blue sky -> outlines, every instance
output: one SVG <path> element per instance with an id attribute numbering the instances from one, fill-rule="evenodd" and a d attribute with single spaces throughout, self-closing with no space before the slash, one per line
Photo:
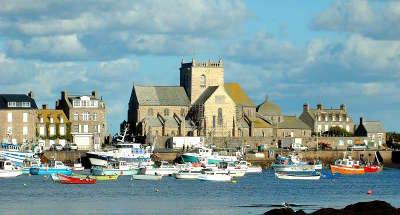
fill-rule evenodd
<path id="1" fill-rule="evenodd" d="M 1 93 L 24 93 L 32 89 L 39 104 L 46 103 L 53 106 L 61 91 L 88 94 L 95 88 L 108 104 L 108 124 L 110 132 L 115 132 L 120 122 L 126 118 L 127 106 L 133 82 L 145 85 L 179 85 L 179 68 L 182 57 L 186 60 L 193 58 L 203 60 L 224 58 L 225 64 L 225 81 L 230 82 L 239 82 L 254 101 L 260 104 L 267 94 L 271 100 L 280 105 L 287 115 L 300 115 L 304 101 L 313 106 L 320 102 L 329 107 L 338 107 L 342 102 L 346 105 L 356 123 L 361 115 L 370 120 L 381 120 L 387 130 L 399 131 L 400 99 L 399 91 L 400 67 L 400 1 L 369 1 L 353 0 L 331 1 L 275 1 L 250 0 L 222 1 L 183 0 L 171 1 L 166 0 L 150 1 L 99 1 L 3 1 L 0 10 L 0 75 Z"/>

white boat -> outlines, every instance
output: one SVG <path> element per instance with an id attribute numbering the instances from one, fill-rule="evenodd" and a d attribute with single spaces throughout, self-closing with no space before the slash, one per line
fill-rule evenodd
<path id="1" fill-rule="evenodd" d="M 276 172 L 275 175 L 278 179 L 282 179 L 295 180 L 319 180 L 321 176 L 320 174 L 316 175 L 299 175 L 295 174 L 279 173 Z"/>
<path id="2" fill-rule="evenodd" d="M 131 178 L 133 180 L 161 180 L 163 176 L 161 175 L 149 175 L 146 174 L 142 175 L 132 175 Z"/>
<path id="3" fill-rule="evenodd" d="M 238 161 L 237 156 L 225 156 L 219 155 L 216 151 L 215 153 L 212 149 L 202 146 L 198 146 L 190 152 L 185 153 L 181 155 L 181 158 L 183 162 L 199 163 L 202 163 L 206 165 L 217 164 L 221 162 L 234 162 Z"/>
<path id="4" fill-rule="evenodd" d="M 246 171 L 247 165 L 246 168 L 240 167 L 242 166 L 237 165 L 237 162 L 232 163 L 232 162 L 229 163 L 225 162 L 221 162 L 220 164 L 219 162 L 218 168 L 226 170 L 232 177 L 243 177 L 245 175 Z"/>
<path id="5" fill-rule="evenodd" d="M 225 171 L 226 170 L 208 169 L 204 169 L 197 179 L 200 180 L 208 181 L 212 181 L 227 182 L 232 180 L 232 176 Z"/>
<path id="6" fill-rule="evenodd" d="M 317 161 L 313 163 L 301 161 L 301 159 L 296 155 L 289 155 L 288 157 L 280 156 L 278 156 L 276 164 L 275 162 L 272 166 L 276 172 L 311 172 L 318 171 L 322 170 L 323 166 L 322 165 L 319 161 Z"/>
<path id="7" fill-rule="evenodd" d="M 35 155 L 35 153 L 29 151 L 27 152 L 21 151 L 21 147 L 17 144 L 1 143 L 0 146 L 0 157 L 2 157 L 8 160 L 9 160 L 17 166 L 19 167 L 23 167 L 26 160 L 29 160 L 35 163 L 39 163 L 40 165 L 40 158 Z"/>
<path id="8" fill-rule="evenodd" d="M 113 148 L 103 151 L 90 151 L 86 153 L 87 157 L 88 157 L 91 164 L 97 166 L 107 166 L 109 161 L 115 160 L 124 161 L 128 163 L 128 164 L 133 163 L 137 164 L 139 163 L 143 164 L 147 163 L 151 164 L 151 155 L 153 151 L 153 146 L 146 146 L 140 143 L 130 142 L 125 141 L 125 137 L 127 134 L 128 128 L 125 128 L 124 135 L 119 135 L 120 139 L 117 138 L 117 142 Z"/>
<path id="9" fill-rule="evenodd" d="M 23 170 L 21 169 L 19 169 L 15 166 L 13 164 L 10 160 L 9 160 L 4 159 L 0 160 L 0 178 L 6 178 L 15 177 L 23 174 Z"/>
<path id="10" fill-rule="evenodd" d="M 184 169 L 186 170 L 181 170 L 177 173 L 175 174 L 175 178 L 178 179 L 197 179 L 201 174 L 201 170 L 197 169 Z"/>
<path id="11" fill-rule="evenodd" d="M 81 163 L 74 163 L 72 170 L 77 171 L 84 171 L 84 168 Z"/>
<path id="12" fill-rule="evenodd" d="M 259 166 L 252 166 L 252 164 L 248 162 L 243 160 L 244 161 L 239 161 L 236 165 L 246 170 L 246 173 L 260 173 L 262 172 L 262 168 Z"/>
<path id="13" fill-rule="evenodd" d="M 147 166 L 146 170 L 146 174 L 153 175 L 154 175 L 171 176 L 177 173 L 178 173 L 179 169 L 174 165 L 172 165 L 165 161 L 162 161 L 160 166 L 159 167 L 155 167 Z"/>

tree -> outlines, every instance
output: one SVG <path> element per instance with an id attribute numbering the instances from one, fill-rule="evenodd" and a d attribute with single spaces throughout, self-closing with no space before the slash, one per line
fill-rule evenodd
<path id="1" fill-rule="evenodd" d="M 346 131 L 346 130 L 342 128 L 337 126 L 334 126 L 332 127 L 327 131 L 323 133 L 324 135 L 333 136 L 352 136 L 352 134 L 351 133 Z"/>

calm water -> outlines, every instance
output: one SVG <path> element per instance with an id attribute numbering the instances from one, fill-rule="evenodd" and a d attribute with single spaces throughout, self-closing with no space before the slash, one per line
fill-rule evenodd
<path id="1" fill-rule="evenodd" d="M 0 214 L 137 214 L 261 214 L 285 201 L 291 204 L 296 204 L 295 209 L 303 209 L 307 211 L 311 211 L 324 207 L 332 207 L 339 208 L 351 203 L 362 201 L 384 200 L 400 208 L 400 170 L 386 169 L 382 173 L 357 176 L 340 176 L 334 179 L 322 179 L 318 181 L 291 181 L 277 180 L 270 169 L 261 174 L 249 175 L 239 179 L 238 183 L 225 183 L 177 180 L 171 177 L 167 177 L 158 182 L 144 181 L 130 181 L 130 177 L 120 177 L 118 182 L 100 182 L 94 185 L 66 185 L 53 183 L 50 179 L 46 179 L 42 176 L 22 176 L 17 178 L 0 180 Z M 374 191 L 373 195 L 365 194 L 370 187 Z"/>

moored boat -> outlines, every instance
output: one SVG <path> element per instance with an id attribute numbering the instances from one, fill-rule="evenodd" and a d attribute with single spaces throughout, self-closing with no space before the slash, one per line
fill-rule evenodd
<path id="1" fill-rule="evenodd" d="M 163 176 L 156 173 L 154 174 L 146 174 L 146 167 L 141 167 L 143 168 L 140 168 L 138 173 L 137 175 L 133 175 L 131 176 L 131 180 L 161 180 Z"/>
<path id="2" fill-rule="evenodd" d="M 96 183 L 96 179 L 91 178 L 87 177 L 80 177 L 70 176 L 66 175 L 58 174 L 59 180 L 61 184 L 94 184 Z"/>
<path id="3" fill-rule="evenodd" d="M 5 178 L 16 177 L 23 174 L 23 170 L 21 169 L 16 168 L 16 166 L 14 166 L 10 160 L 9 160 L 4 159 L 0 160 L 0 178 Z"/>
<path id="4" fill-rule="evenodd" d="M 320 174 L 292 174 L 284 172 L 276 172 L 275 175 L 278 179 L 296 180 L 319 180 L 321 176 Z"/>
<path id="5" fill-rule="evenodd" d="M 334 165 L 330 165 L 331 170 L 332 174 L 333 174 L 337 173 L 346 175 L 363 174 L 365 173 L 365 171 L 364 167 L 362 167 L 359 161 L 354 161 L 350 156 L 347 158 L 336 160 Z"/>
<path id="6" fill-rule="evenodd" d="M 71 168 L 75 171 L 84 171 L 84 168 L 81 163 L 74 163 L 73 167 Z"/>
<path id="7" fill-rule="evenodd" d="M 112 161 L 114 162 L 109 162 L 107 166 L 92 166 L 91 171 L 92 174 L 97 176 L 106 175 L 134 175 L 138 173 L 138 169 L 128 165 L 127 164 L 125 161 Z"/>
<path id="8" fill-rule="evenodd" d="M 43 164 L 39 166 L 31 167 L 29 170 L 30 174 L 33 175 L 45 175 L 58 174 L 71 175 L 72 173 L 72 169 L 69 167 L 65 165 L 60 161 L 51 161 L 49 165 L 45 164 Z"/>
<path id="9" fill-rule="evenodd" d="M 299 157 L 295 155 L 291 155 L 287 157 L 283 156 L 278 156 L 277 161 L 277 162 L 272 165 L 272 166 L 276 172 L 311 172 L 318 171 L 322 170 L 323 166 L 322 165 L 319 161 L 311 162 L 307 162 L 301 161 Z"/>
<path id="10" fill-rule="evenodd" d="M 367 165 L 364 167 L 364 171 L 367 173 L 375 173 L 380 172 L 383 168 L 382 166 L 378 165 Z"/>
<path id="11" fill-rule="evenodd" d="M 180 170 L 179 172 L 174 175 L 176 179 L 197 179 L 201 174 L 201 170 L 189 168 L 189 169 Z"/>
<path id="12" fill-rule="evenodd" d="M 212 169 L 204 169 L 197 179 L 199 180 L 210 181 L 227 182 L 232 180 L 232 176 L 228 174 L 229 173 L 224 170 Z"/>

